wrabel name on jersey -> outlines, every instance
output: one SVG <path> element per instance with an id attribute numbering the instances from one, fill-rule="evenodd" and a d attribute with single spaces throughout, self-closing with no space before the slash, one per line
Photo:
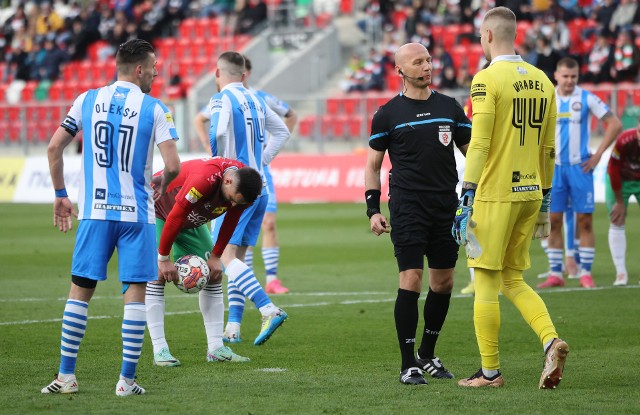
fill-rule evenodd
<path id="1" fill-rule="evenodd" d="M 120 115 L 124 117 L 128 117 L 130 119 L 137 116 L 138 112 L 122 106 L 111 104 L 108 106 L 104 103 L 100 103 L 95 105 L 95 109 L 96 113 L 108 113 L 113 114 Z"/>
<path id="2" fill-rule="evenodd" d="M 543 88 L 544 85 L 539 81 L 529 80 L 524 80 L 522 81 L 518 81 L 513 83 L 513 86 L 516 92 L 519 92 L 523 90 L 538 90 L 542 92 L 543 93 L 545 92 Z"/>

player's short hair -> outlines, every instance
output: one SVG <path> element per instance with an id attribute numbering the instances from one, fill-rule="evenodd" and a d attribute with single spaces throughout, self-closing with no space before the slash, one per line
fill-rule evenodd
<path id="1" fill-rule="evenodd" d="M 243 197 L 246 203 L 253 203 L 262 192 L 263 184 L 262 178 L 258 171 L 250 167 L 244 167 L 236 170 L 236 177 L 238 180 L 237 190 Z"/>
<path id="2" fill-rule="evenodd" d="M 252 63 L 250 59 L 245 55 L 243 55 L 243 56 L 245 60 L 245 68 L 247 71 L 251 71 L 252 69 Z"/>
<path id="3" fill-rule="evenodd" d="M 493 25 L 493 32 L 502 39 L 515 40 L 516 30 L 516 17 L 513 11 L 506 7 L 500 6 L 488 11 L 485 15 L 484 22 L 490 22 L 494 20 L 500 20 L 500 24 Z"/>
<path id="4" fill-rule="evenodd" d="M 148 42 L 142 39 L 132 39 L 120 45 L 117 51 L 116 58 L 116 64 L 117 68 L 124 68 L 133 65 L 137 66 L 137 65 L 145 63 L 149 59 L 149 55 L 155 53 L 153 46 Z"/>
<path id="5" fill-rule="evenodd" d="M 580 68 L 578 62 L 573 58 L 569 57 L 565 57 L 563 58 L 562 58 L 558 61 L 556 69 L 563 67 L 570 69 Z"/>
<path id="6" fill-rule="evenodd" d="M 241 77 L 245 70 L 245 59 L 242 54 L 232 51 L 226 51 L 221 54 L 218 58 L 217 65 L 219 70 L 223 70 L 230 74 L 234 76 Z"/>

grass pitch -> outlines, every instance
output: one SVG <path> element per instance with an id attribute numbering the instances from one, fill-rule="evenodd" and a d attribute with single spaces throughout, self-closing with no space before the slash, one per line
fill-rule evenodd
<path id="1" fill-rule="evenodd" d="M 619 414 L 640 412 L 635 381 L 640 368 L 638 335 L 640 259 L 640 214 L 633 204 L 627 223 L 629 288 L 613 288 L 614 272 L 607 244 L 608 224 L 604 205 L 598 205 L 595 217 L 596 255 L 593 274 L 598 290 L 582 290 L 574 279 L 563 289 L 547 290 L 541 294 L 562 337 L 568 341 L 571 348 L 564 379 L 557 391 L 541 391 L 536 388 L 544 356 L 535 336 L 509 301 L 502 297 L 501 366 L 507 384 L 499 390 L 465 390 L 452 381 L 430 379 L 427 387 L 407 387 L 398 382 L 400 359 L 394 327 L 393 310 L 398 276 L 389 235 L 377 238 L 369 232 L 363 205 L 280 205 L 278 224 L 281 250 L 280 276 L 293 293 L 272 297 L 275 304 L 286 309 L 291 319 L 263 346 L 255 347 L 252 343 L 259 330 L 259 312 L 248 304 L 242 330 L 244 341 L 233 350 L 252 359 L 249 364 L 205 363 L 206 342 L 196 295 L 187 295 L 167 286 L 166 332 L 173 354 L 183 362 L 180 368 L 153 367 L 151 344 L 147 334 L 137 378 L 148 394 L 119 399 L 114 392 L 120 367 L 122 303 L 114 260 L 111 264 L 108 281 L 100 284 L 89 309 L 88 329 L 80 350 L 77 373 L 81 393 L 73 395 L 41 395 L 39 391 L 52 380 L 59 363 L 60 320 L 70 283 L 69 272 L 75 231 L 64 236 L 51 226 L 51 207 L 47 205 L 0 205 L 0 283 L 0 364 L 4 381 L 0 401 L 1 414 L 197 413 L 254 414 L 354 414 L 469 413 L 596 413 Z M 481 366 L 472 321 L 473 297 L 456 295 L 470 278 L 462 260 L 457 265 L 454 297 L 436 352 L 457 378 L 469 376 Z M 546 260 L 537 242 L 532 243 L 532 268 L 524 274 L 532 286 L 540 282 L 535 276 L 546 269 Z M 256 255 L 256 271 L 262 276 L 261 256 Z"/>

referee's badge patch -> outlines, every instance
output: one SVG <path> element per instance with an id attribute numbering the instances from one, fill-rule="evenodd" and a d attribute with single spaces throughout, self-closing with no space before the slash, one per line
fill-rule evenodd
<path id="1" fill-rule="evenodd" d="M 449 125 L 442 125 L 440 126 L 439 127 L 439 131 L 438 136 L 439 140 L 444 146 L 448 146 L 450 144 L 451 140 L 452 133 L 451 132 L 451 126 Z"/>

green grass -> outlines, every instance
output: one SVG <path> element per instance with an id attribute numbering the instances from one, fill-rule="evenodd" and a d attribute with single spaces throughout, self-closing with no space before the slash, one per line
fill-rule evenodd
<path id="1" fill-rule="evenodd" d="M 40 395 L 39 390 L 54 378 L 59 361 L 60 319 L 69 286 L 69 273 L 74 234 L 63 235 L 51 226 L 51 206 L 0 204 L 0 284 L 0 364 L 4 381 L 0 402 L 0 413 L 182 413 L 275 414 L 375 414 L 452 413 L 596 413 L 619 414 L 640 412 L 635 379 L 640 368 L 638 334 L 640 260 L 640 216 L 633 206 L 628 222 L 628 267 L 633 287 L 612 289 L 615 274 L 608 249 L 606 213 L 602 204 L 597 207 L 595 224 L 597 249 L 593 275 L 600 290 L 577 290 L 577 281 L 568 281 L 567 289 L 546 291 L 541 294 L 561 335 L 570 343 L 571 350 L 563 383 L 557 391 L 538 391 L 537 384 L 543 357 L 536 337 L 506 298 L 502 298 L 501 363 L 507 386 L 497 390 L 465 390 L 452 381 L 431 380 L 428 387 L 408 387 L 398 383 L 399 355 L 393 320 L 393 310 L 398 274 L 389 236 L 377 238 L 369 232 L 363 205 L 280 205 L 279 232 L 281 247 L 281 275 L 293 294 L 273 297 L 274 302 L 288 311 L 291 319 L 261 348 L 251 344 L 259 329 L 259 314 L 251 304 L 247 309 L 243 326 L 244 342 L 233 349 L 253 359 L 249 364 L 209 364 L 205 362 L 206 343 L 197 298 L 167 287 L 166 332 L 173 352 L 184 364 L 178 368 L 154 368 L 150 341 L 147 334 L 137 379 L 148 391 L 143 397 L 116 398 L 114 391 L 120 364 L 120 329 L 122 305 L 114 260 L 110 266 L 109 281 L 100 284 L 89 309 L 90 321 L 80 352 L 77 374 L 81 392 L 74 395 Z M 480 365 L 474 333 L 472 316 L 473 298 L 455 295 L 436 351 L 456 377 L 470 376 Z M 539 283 L 535 276 L 546 269 L 546 260 L 537 242 L 532 243 L 532 269 L 524 274 L 531 285 Z M 459 261 L 456 271 L 456 293 L 469 281 L 464 261 Z M 261 276 L 261 261 L 256 258 L 256 268 Z"/>

